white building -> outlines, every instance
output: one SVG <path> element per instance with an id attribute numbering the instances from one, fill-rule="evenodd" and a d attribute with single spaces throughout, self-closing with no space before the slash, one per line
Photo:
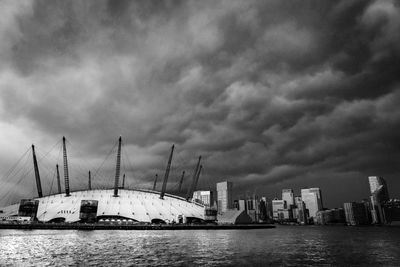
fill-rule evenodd
<path id="1" fill-rule="evenodd" d="M 294 205 L 295 204 L 294 201 L 294 194 L 292 189 L 283 189 L 282 192 L 282 200 L 285 200 L 287 205 L 287 208 L 290 209 L 290 207 Z"/>
<path id="2" fill-rule="evenodd" d="M 213 202 L 212 191 L 195 191 L 192 198 L 193 200 L 202 204 L 209 207 L 212 206 Z"/>
<path id="3" fill-rule="evenodd" d="M 301 198 L 309 212 L 309 217 L 311 218 L 315 218 L 316 216 L 317 211 L 319 211 L 323 209 L 321 190 L 318 188 L 309 188 L 307 189 L 301 189 Z"/>
<path id="4" fill-rule="evenodd" d="M 272 199 L 272 203 L 273 219 L 275 220 L 284 219 L 284 216 L 283 211 L 286 210 L 286 201 L 284 200 L 274 199 L 273 201 Z"/>
<path id="5" fill-rule="evenodd" d="M 84 204 L 90 202 L 94 204 L 92 212 L 96 221 L 107 220 L 128 220 L 147 223 L 162 222 L 166 223 L 176 221 L 179 216 L 186 218 L 188 220 L 204 220 L 205 207 L 201 204 L 187 201 L 183 198 L 165 193 L 164 199 L 160 199 L 159 193 L 147 190 L 132 189 L 120 189 L 118 197 L 114 197 L 112 188 L 103 190 L 87 190 L 72 192 L 68 197 L 63 194 L 52 195 L 34 199 L 38 204 L 36 216 L 39 221 L 46 222 L 60 221 L 65 222 L 80 222 L 83 218 L 84 214 Z M 16 204 L 1 208 L 4 216 L 19 216 L 20 204 Z"/>

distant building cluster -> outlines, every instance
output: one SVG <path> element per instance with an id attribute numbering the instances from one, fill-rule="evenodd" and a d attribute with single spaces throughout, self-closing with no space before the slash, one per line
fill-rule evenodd
<path id="1" fill-rule="evenodd" d="M 396 199 L 390 199 L 386 182 L 382 177 L 376 176 L 370 176 L 368 178 L 370 190 L 370 198 L 359 202 L 344 203 L 345 218 L 347 225 L 358 225 L 381 224 L 390 224 L 394 221 L 400 221 L 400 200 Z"/>
<path id="2" fill-rule="evenodd" d="M 289 223 L 308 224 L 313 223 L 316 219 L 318 211 L 323 210 L 322 197 L 321 190 L 318 188 L 310 188 L 306 189 L 301 189 L 301 196 L 295 196 L 292 189 L 282 189 L 282 199 L 276 198 L 272 200 L 272 208 L 273 214 L 272 219 L 277 222 L 284 223 Z"/>
<path id="3" fill-rule="evenodd" d="M 318 224 L 322 225 L 333 224 L 361 225 L 378 224 L 389 224 L 395 221 L 400 221 L 400 200 L 389 198 L 388 190 L 386 182 L 382 177 L 374 176 L 368 177 L 371 196 L 370 198 L 359 202 L 348 202 L 343 204 L 343 207 L 331 209 L 324 208 L 323 203 L 322 193 L 320 188 L 309 188 L 301 189 L 300 195 L 296 195 L 292 189 L 283 189 L 281 199 L 276 198 L 272 199 L 265 197 L 260 197 L 256 196 L 233 200 L 232 191 L 233 183 L 228 181 L 222 182 L 216 184 L 217 198 L 214 200 L 212 191 L 196 191 L 193 195 L 193 200 L 205 205 L 211 210 L 215 210 L 217 217 L 218 223 L 266 223 L 299 224 L 303 225 L 310 224 Z"/>

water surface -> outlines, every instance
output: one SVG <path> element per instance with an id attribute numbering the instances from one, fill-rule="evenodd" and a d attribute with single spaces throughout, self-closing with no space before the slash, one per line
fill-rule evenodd
<path id="1" fill-rule="evenodd" d="M 265 266 L 273 265 L 298 266 L 316 265 L 399 266 L 400 260 L 400 227 L 347 227 L 279 226 L 274 229 L 242 230 L 178 230 L 174 231 L 154 230 L 141 231 L 107 230 L 84 231 L 76 230 L 0 230 L 0 265 L 47 266 L 83 265 L 144 266 L 150 265 L 165 266 Z"/>

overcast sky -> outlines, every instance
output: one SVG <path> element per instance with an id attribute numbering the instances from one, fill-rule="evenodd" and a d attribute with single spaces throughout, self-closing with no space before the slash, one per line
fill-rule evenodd
<path id="1" fill-rule="evenodd" d="M 68 148 L 72 163 L 89 162 L 87 168 L 98 168 L 121 134 L 130 167 L 126 170 L 130 185 L 151 188 L 155 172 L 162 177 L 171 145 L 177 145 L 171 181 L 176 183 L 181 170 L 192 171 L 199 155 L 203 156 L 204 171 L 199 183 L 203 189 L 227 179 L 234 183 L 236 197 L 254 194 L 280 198 L 282 188 L 293 188 L 297 196 L 303 187 L 320 187 L 327 207 L 337 207 L 347 201 L 357 201 L 369 196 L 367 176 L 382 175 L 387 181 L 391 197 L 400 197 L 399 165 L 400 159 L 400 7 L 398 1 L 252 1 L 248 0 L 236 1 L 26 1 L 1 0 L 0 8 L 0 175 L 4 175 L 33 143 L 40 151 L 46 152 L 65 135 L 70 142 Z M 106 168 L 112 169 L 116 157 L 112 155 Z M 16 181 L 8 178 L 7 183 Z"/>

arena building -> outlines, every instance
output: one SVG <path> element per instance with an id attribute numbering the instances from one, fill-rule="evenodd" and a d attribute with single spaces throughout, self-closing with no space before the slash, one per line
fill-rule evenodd
<path id="1" fill-rule="evenodd" d="M 84 222 L 88 221 L 93 222 L 117 220 L 123 221 L 153 223 L 192 222 L 200 221 L 204 220 L 204 206 L 198 203 L 186 201 L 186 199 L 177 196 L 166 194 L 162 200 L 159 192 L 148 190 L 119 189 L 118 197 L 114 197 L 112 188 L 107 190 L 88 190 L 73 192 L 68 197 L 64 194 L 59 194 L 47 196 L 30 200 L 21 200 L 21 203 L 2 208 L 1 217 L 6 216 L 32 216 L 36 217 L 38 221 L 47 222 Z"/>
<path id="2" fill-rule="evenodd" d="M 119 140 L 116 169 L 115 181 L 115 185 L 113 189 L 91 189 L 89 177 L 89 189 L 72 192 L 69 189 L 68 164 L 66 155 L 65 138 L 63 138 L 64 162 L 64 172 L 65 192 L 61 194 L 60 180 L 57 167 L 57 174 L 59 189 L 59 193 L 47 196 L 43 196 L 41 186 L 39 173 L 35 155 L 34 146 L 32 147 L 36 184 L 39 197 L 31 199 L 22 199 L 20 203 L 0 208 L 0 218 L 8 218 L 14 216 L 24 217 L 29 216 L 33 219 L 42 222 L 66 222 L 70 223 L 79 222 L 111 222 L 142 223 L 185 223 L 202 222 L 205 218 L 205 206 L 199 203 L 192 201 L 190 197 L 195 189 L 201 171 L 200 158 L 197 164 L 190 191 L 185 198 L 165 193 L 174 147 L 172 146 L 161 191 L 138 189 L 125 189 L 119 186 L 120 160 L 121 154 L 121 137 Z"/>

